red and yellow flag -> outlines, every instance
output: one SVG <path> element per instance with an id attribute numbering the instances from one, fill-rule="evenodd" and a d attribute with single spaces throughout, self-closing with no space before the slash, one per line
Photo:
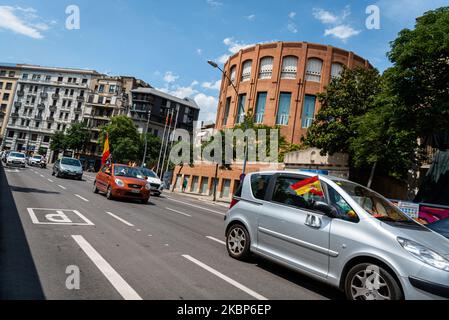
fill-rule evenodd
<path id="1" fill-rule="evenodd" d="M 298 182 L 298 183 L 292 185 L 289 187 L 295 191 L 297 195 L 301 196 L 308 193 L 312 194 L 317 196 L 324 197 L 324 195 L 318 176 L 316 176 Z"/>
<path id="2" fill-rule="evenodd" d="M 109 137 L 107 132 L 106 134 L 106 138 L 104 144 L 104 150 L 102 156 L 102 165 L 104 165 L 110 156 L 109 141 Z"/>

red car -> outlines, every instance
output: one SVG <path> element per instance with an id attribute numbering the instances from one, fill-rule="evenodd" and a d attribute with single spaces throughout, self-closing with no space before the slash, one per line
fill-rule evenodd
<path id="1" fill-rule="evenodd" d="M 150 185 L 147 183 L 146 178 L 139 168 L 132 167 L 120 164 L 113 164 L 111 165 L 102 167 L 96 176 L 93 186 L 93 192 L 96 193 L 101 192 L 105 193 L 107 198 L 111 200 L 115 198 L 140 200 L 144 204 L 148 202 L 150 195 Z"/>

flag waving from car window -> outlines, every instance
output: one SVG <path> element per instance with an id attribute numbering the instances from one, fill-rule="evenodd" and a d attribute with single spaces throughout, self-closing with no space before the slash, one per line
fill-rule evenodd
<path id="1" fill-rule="evenodd" d="M 318 176 L 316 176 L 297 182 L 289 187 L 295 191 L 297 195 L 302 196 L 309 193 L 320 197 L 324 197 L 324 195 Z"/>
<path id="2" fill-rule="evenodd" d="M 107 132 L 106 134 L 106 138 L 104 144 L 104 150 L 102 156 L 102 165 L 104 165 L 110 156 L 109 143 L 109 137 Z"/>

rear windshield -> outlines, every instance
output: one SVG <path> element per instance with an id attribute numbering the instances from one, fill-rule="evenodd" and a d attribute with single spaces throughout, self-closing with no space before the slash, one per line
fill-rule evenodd
<path id="1" fill-rule="evenodd" d="M 253 196 L 257 199 L 264 200 L 265 198 L 266 192 L 271 175 L 267 175 L 255 174 L 251 176 L 251 187 Z"/>
<path id="2" fill-rule="evenodd" d="M 141 170 L 145 176 L 153 178 L 158 178 L 158 177 L 152 170 L 145 168 L 141 168 Z"/>
<path id="3" fill-rule="evenodd" d="M 74 166 L 81 166 L 81 163 L 78 161 L 80 160 L 68 158 L 64 158 L 61 160 L 61 164 L 65 165 Z"/>
<path id="4" fill-rule="evenodd" d="M 21 153 L 10 153 L 10 156 L 13 157 L 21 158 L 25 158 L 25 155 Z"/>

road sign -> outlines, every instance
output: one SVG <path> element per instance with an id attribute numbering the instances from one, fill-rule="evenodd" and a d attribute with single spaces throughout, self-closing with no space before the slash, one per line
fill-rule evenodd
<path id="1" fill-rule="evenodd" d="M 94 224 L 77 210 L 61 209 L 35 208 L 27 208 L 28 212 L 33 223 L 43 225 L 54 225 L 77 226 L 93 226 Z"/>

